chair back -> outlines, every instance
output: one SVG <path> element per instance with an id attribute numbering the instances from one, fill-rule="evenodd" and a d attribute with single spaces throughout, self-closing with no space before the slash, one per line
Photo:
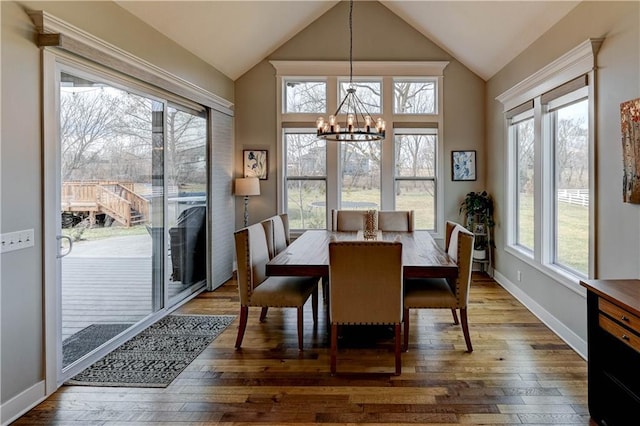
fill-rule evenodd
<path id="1" fill-rule="evenodd" d="M 365 229 L 367 210 L 338 210 L 332 209 L 332 231 L 357 231 Z"/>
<path id="2" fill-rule="evenodd" d="M 457 239 L 456 262 L 458 266 L 458 276 L 456 280 L 455 292 L 459 307 L 465 307 L 468 302 L 468 297 L 471 280 L 472 264 L 474 241 L 475 235 L 457 223 L 448 235 L 450 237 L 457 233 Z M 451 244 L 449 248 L 454 248 Z"/>
<path id="3" fill-rule="evenodd" d="M 266 265 L 269 260 L 269 254 L 266 235 L 263 225 L 259 223 L 236 231 L 234 235 L 235 239 L 237 266 L 237 276 L 239 293 L 241 306 L 247 306 L 249 302 L 254 288 L 255 288 L 266 279 Z"/>
<path id="4" fill-rule="evenodd" d="M 414 210 L 408 211 L 378 211 L 378 229 L 382 231 L 395 232 L 412 232 L 414 229 Z"/>
<path id="5" fill-rule="evenodd" d="M 398 324 L 402 322 L 403 279 L 402 272 L 402 242 L 368 241 L 331 241 L 329 245 L 329 274 L 330 320 L 332 324 Z"/>
<path id="6" fill-rule="evenodd" d="M 270 259 L 274 257 L 286 248 L 290 243 L 288 219 L 287 213 L 279 215 L 273 216 L 261 222 L 266 235 L 269 255 Z"/>

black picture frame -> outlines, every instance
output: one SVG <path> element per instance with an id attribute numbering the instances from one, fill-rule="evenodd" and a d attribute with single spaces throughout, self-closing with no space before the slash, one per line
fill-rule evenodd
<path id="1" fill-rule="evenodd" d="M 452 181 L 473 181 L 477 180 L 476 155 L 476 150 L 459 150 L 457 151 L 452 151 L 451 156 L 451 171 Z"/>

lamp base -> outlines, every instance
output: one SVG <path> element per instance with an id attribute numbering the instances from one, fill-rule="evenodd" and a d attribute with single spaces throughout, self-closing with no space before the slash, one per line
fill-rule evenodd
<path id="1" fill-rule="evenodd" d="M 248 196 L 244 196 L 244 227 L 247 227 L 249 222 L 248 206 L 249 198 Z"/>

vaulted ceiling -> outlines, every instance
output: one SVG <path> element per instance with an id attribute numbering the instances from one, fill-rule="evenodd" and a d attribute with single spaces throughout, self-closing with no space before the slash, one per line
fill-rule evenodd
<path id="1" fill-rule="evenodd" d="M 267 1 L 128 1 L 116 1 L 120 6 L 219 70 L 234 81 L 339 2 L 331 0 Z M 382 4 L 436 44 L 456 58 L 483 79 L 487 80 L 519 54 L 577 5 L 580 1 L 452 1 L 381 0 Z"/>

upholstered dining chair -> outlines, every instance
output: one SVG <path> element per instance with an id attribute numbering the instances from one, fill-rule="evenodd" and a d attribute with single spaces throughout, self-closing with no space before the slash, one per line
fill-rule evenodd
<path id="1" fill-rule="evenodd" d="M 287 212 L 282 214 L 273 216 L 261 222 L 265 230 L 270 258 L 274 257 L 282 251 L 287 248 L 290 243 L 290 238 L 288 216 Z"/>
<path id="2" fill-rule="evenodd" d="M 414 210 L 404 211 L 382 211 L 378 211 L 378 229 L 382 231 L 395 232 L 412 232 L 414 229 Z"/>
<path id="3" fill-rule="evenodd" d="M 368 212 L 367 210 L 340 210 L 332 209 L 331 213 L 332 219 L 332 231 L 359 231 L 364 229 Z"/>
<path id="4" fill-rule="evenodd" d="M 247 324 L 249 307 L 293 307 L 297 308 L 297 321 L 298 343 L 299 350 L 303 350 L 303 306 L 311 295 L 314 325 L 317 321 L 317 277 L 292 277 L 266 276 L 265 271 L 266 264 L 269 260 L 269 254 L 266 234 L 262 225 L 259 223 L 239 230 L 235 232 L 235 240 L 237 263 L 237 277 L 240 300 L 240 321 L 235 345 L 236 349 L 240 349 Z M 261 314 L 260 321 L 264 321 L 265 309 Z"/>
<path id="5" fill-rule="evenodd" d="M 463 332 L 468 352 L 473 352 L 472 344 L 469 333 L 467 313 L 468 297 L 471 279 L 472 259 L 474 239 L 474 235 L 459 224 L 447 223 L 447 234 L 446 238 L 450 256 L 455 259 L 458 266 L 458 276 L 456 280 L 449 281 L 444 278 L 416 278 L 406 279 L 404 285 L 404 350 L 408 349 L 410 323 L 410 309 L 424 309 L 441 308 L 452 309 L 455 316 L 455 310 L 459 308 Z"/>
<path id="6" fill-rule="evenodd" d="M 395 375 L 401 374 L 401 335 L 403 282 L 402 281 L 402 246 L 401 242 L 367 241 L 331 241 L 329 245 L 329 304 L 331 332 L 330 366 L 331 374 L 336 374 L 338 325 L 393 325 L 395 329 Z"/>
<path id="7" fill-rule="evenodd" d="M 285 214 L 276 215 L 262 221 L 261 223 L 263 226 L 267 239 L 267 243 L 269 255 L 269 259 L 273 259 L 278 254 L 285 249 L 290 243 L 288 219 L 288 214 L 284 213 Z M 268 312 L 268 307 L 263 307 L 261 312 L 260 321 L 264 321 Z"/>

